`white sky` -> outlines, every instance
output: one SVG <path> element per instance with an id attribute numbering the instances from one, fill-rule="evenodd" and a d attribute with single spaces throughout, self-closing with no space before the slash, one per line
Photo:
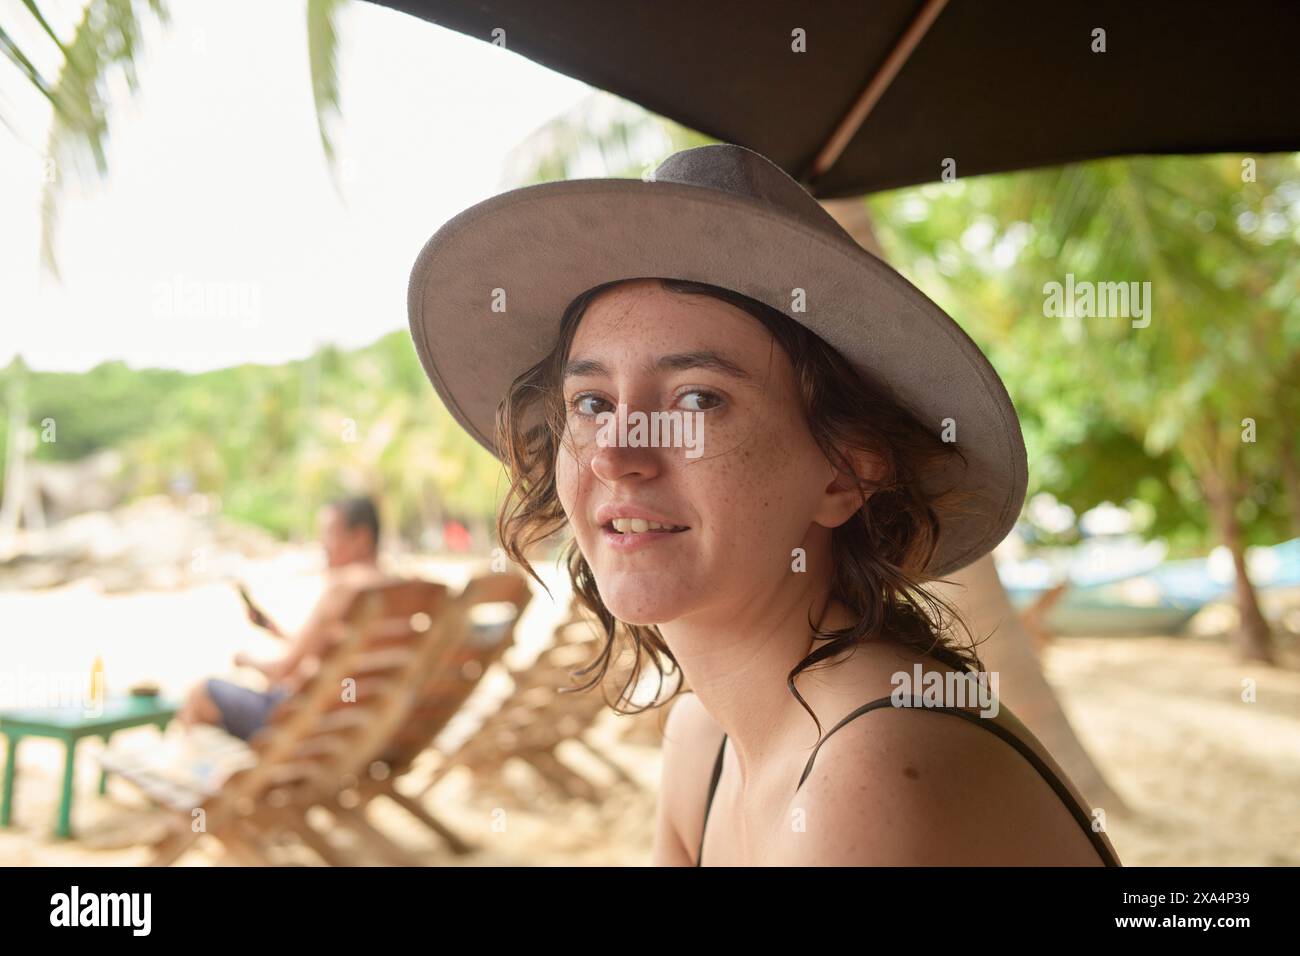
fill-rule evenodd
<path id="1" fill-rule="evenodd" d="M 307 55 L 305 0 L 170 0 L 171 27 L 149 23 L 135 98 L 116 83 L 110 117 L 109 176 L 83 192 L 74 181 L 65 183 L 56 247 L 62 282 L 39 268 L 39 210 L 49 109 L 7 60 L 0 60 L 0 114 L 19 130 L 22 141 L 0 126 L 0 366 L 17 354 L 38 370 L 84 370 L 105 359 L 199 371 L 247 361 L 276 362 L 302 357 L 327 340 L 350 348 L 407 325 L 405 295 L 410 269 L 423 243 L 447 218 L 502 189 L 501 164 L 507 151 L 543 123 L 591 93 L 588 87 L 489 44 L 359 0 L 347 6 L 339 20 L 341 119 L 334 127 L 334 143 L 344 162 L 343 202 L 331 184 L 317 130 Z M 29 50 L 41 47 L 38 34 L 14 31 L 27 12 L 15 3 L 4 24 Z M 83 3 L 62 2 L 69 23 Z"/>

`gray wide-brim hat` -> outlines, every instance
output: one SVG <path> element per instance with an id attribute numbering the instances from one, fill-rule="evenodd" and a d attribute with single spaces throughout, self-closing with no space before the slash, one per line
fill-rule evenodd
<path id="1" fill-rule="evenodd" d="M 426 243 L 415 261 L 408 289 L 409 326 L 423 367 L 452 416 L 482 445 L 500 459 L 494 438 L 497 408 L 514 380 L 553 349 L 565 309 L 582 292 L 614 280 L 651 277 L 697 280 L 740 292 L 788 315 L 837 349 L 856 369 L 882 383 L 926 425 L 941 433 L 950 418 L 965 461 L 930 479 L 936 490 L 954 490 L 964 496 L 959 511 L 941 523 L 938 546 L 926 572 L 941 577 L 989 553 L 1011 531 L 1020 511 L 1027 484 L 1026 452 L 1016 411 L 997 373 L 977 346 L 947 314 L 891 267 L 859 246 L 803 187 L 765 157 L 741 146 L 722 144 L 684 150 L 667 157 L 650 179 L 587 179 L 547 183 L 511 190 L 474 205 L 446 222 Z M 804 290 L 804 312 L 791 312 L 796 288 Z"/>

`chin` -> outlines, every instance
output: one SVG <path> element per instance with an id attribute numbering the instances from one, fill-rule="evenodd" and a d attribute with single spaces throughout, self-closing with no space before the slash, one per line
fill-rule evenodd
<path id="1" fill-rule="evenodd" d="M 643 611 L 625 610 L 620 607 L 612 607 L 606 602 L 607 607 L 615 618 L 627 625 L 644 626 L 658 626 L 669 622 L 675 619 L 677 615 L 665 615 L 651 611 Z"/>
<path id="2" fill-rule="evenodd" d="M 640 575 L 634 580 L 625 575 L 615 575 L 613 581 L 596 574 L 597 585 L 603 602 L 612 615 L 624 623 L 643 626 L 658 625 L 672 621 L 682 616 L 686 610 L 688 598 L 679 592 L 680 580 L 675 580 L 667 587 L 657 587 Z"/>

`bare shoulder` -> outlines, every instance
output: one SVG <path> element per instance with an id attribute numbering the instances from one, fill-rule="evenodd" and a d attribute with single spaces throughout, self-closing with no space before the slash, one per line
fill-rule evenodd
<path id="1" fill-rule="evenodd" d="M 702 734 L 712 732 L 720 737 L 722 732 L 720 727 L 708 713 L 695 693 L 687 691 L 682 693 L 668 705 L 668 713 L 665 725 L 665 745 L 688 743 Z M 670 741 L 669 737 L 677 737 L 677 741 Z"/>
<path id="2" fill-rule="evenodd" d="M 336 609 L 341 610 L 351 603 L 361 592 L 373 587 L 396 581 L 372 565 L 350 564 L 330 570 L 325 579 L 323 593 L 323 601 Z"/>
<path id="3" fill-rule="evenodd" d="M 883 707 L 857 717 L 826 739 L 816 756 L 814 767 L 795 799 L 805 813 L 806 829 L 794 843 L 795 863 L 829 865 L 1100 865 L 1101 859 L 1070 810 L 1033 765 L 1008 741 L 958 715 L 924 708 Z"/>
<path id="4" fill-rule="evenodd" d="M 680 695 L 670 706 L 664 729 L 662 781 L 667 785 L 671 784 L 676 792 L 690 800 L 697 796 L 694 791 L 698 789 L 702 779 L 706 788 L 698 795 L 702 814 L 702 803 L 707 795 L 707 774 L 711 769 L 723 736 L 723 730 L 708 713 L 693 692 L 687 692 Z"/>
<path id="5" fill-rule="evenodd" d="M 710 771 L 723 735 L 722 729 L 707 712 L 694 693 L 680 694 L 670 705 L 664 727 L 654 857 L 655 864 L 678 865 L 694 865 L 703 819 Z"/>
<path id="6" fill-rule="evenodd" d="M 326 580 L 327 587 L 352 590 L 358 590 L 394 582 L 400 579 L 389 576 L 376 566 L 372 564 L 358 562 L 343 565 L 329 571 Z"/>

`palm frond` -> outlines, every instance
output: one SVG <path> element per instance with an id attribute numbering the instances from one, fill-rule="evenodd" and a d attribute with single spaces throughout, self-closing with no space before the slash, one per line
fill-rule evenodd
<path id="1" fill-rule="evenodd" d="M 0 31 L 0 47 L 53 106 L 53 117 L 46 143 L 45 156 L 53 165 L 54 174 L 43 185 L 41 200 L 41 265 L 58 279 L 55 239 L 62 190 L 70 170 L 82 179 L 84 159 L 89 155 L 99 178 L 107 174 L 106 146 L 109 129 L 106 101 L 103 88 L 112 69 L 121 69 L 133 94 L 139 87 L 135 67 L 139 52 L 143 28 L 142 10 L 147 9 L 165 26 L 170 19 L 162 0 L 89 0 L 69 43 L 62 42 L 35 0 L 24 0 L 25 7 L 63 56 L 57 80 L 50 84 L 36 69 L 8 35 Z"/>
<path id="2" fill-rule="evenodd" d="M 33 17 L 38 23 L 46 34 L 55 44 L 64 55 L 66 60 L 67 53 L 67 49 L 60 40 L 51 26 L 34 0 L 23 0 L 24 4 Z"/>
<path id="3" fill-rule="evenodd" d="M 580 176 L 641 176 L 647 166 L 678 150 L 717 142 L 711 138 L 666 119 L 604 91 L 596 91 L 570 110 L 550 120 L 529 135 L 509 152 L 503 164 L 505 188 L 549 181 L 570 179 Z"/>
<path id="4" fill-rule="evenodd" d="M 337 57 L 339 45 L 337 23 L 339 12 L 348 0 L 307 0 L 307 26 L 310 72 L 318 128 L 322 146 L 336 191 L 339 191 L 337 159 L 330 128 L 340 115 L 340 100 Z"/>
<path id="5" fill-rule="evenodd" d="M 0 47 L 8 58 L 26 77 L 38 91 L 48 99 L 53 100 L 51 85 L 41 74 L 4 29 L 0 26 Z"/>

